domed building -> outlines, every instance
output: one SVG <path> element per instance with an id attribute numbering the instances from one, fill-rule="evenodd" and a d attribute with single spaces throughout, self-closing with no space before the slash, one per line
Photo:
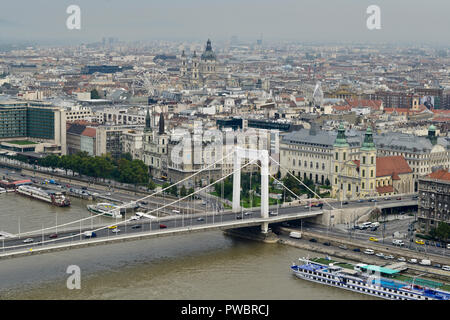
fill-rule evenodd
<path id="1" fill-rule="evenodd" d="M 226 75 L 218 69 L 217 57 L 212 48 L 211 40 L 208 38 L 205 49 L 201 56 L 198 56 L 195 50 L 189 62 L 184 51 L 182 52 L 181 57 L 180 76 L 183 82 L 183 86 L 188 88 L 197 87 L 208 85 L 214 86 L 221 85 L 226 83 Z"/>

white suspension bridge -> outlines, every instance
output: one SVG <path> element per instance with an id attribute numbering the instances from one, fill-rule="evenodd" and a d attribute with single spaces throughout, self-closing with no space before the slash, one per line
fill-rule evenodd
<path id="1" fill-rule="evenodd" d="M 319 199 L 332 210 L 336 209 L 327 199 L 322 198 L 288 170 L 287 173 L 317 197 L 302 200 L 281 182 L 269 173 L 269 160 L 280 166 L 278 162 L 269 155 L 267 150 L 244 149 L 236 146 L 229 154 L 189 176 L 157 192 L 111 209 L 113 211 L 122 209 L 151 198 L 187 181 L 223 162 L 233 156 L 233 171 L 208 185 L 197 189 L 192 193 L 144 213 L 139 221 L 129 218 L 93 228 L 92 222 L 96 215 L 51 227 L 14 234 L 2 239 L 0 258 L 13 257 L 73 248 L 124 241 L 137 240 L 166 235 L 173 235 L 199 231 L 222 230 L 254 226 L 261 226 L 261 232 L 266 235 L 269 230 L 269 224 L 312 217 L 324 214 L 322 209 L 312 209 L 311 202 Z M 206 191 L 215 184 L 220 183 L 231 175 L 233 176 L 232 209 L 200 213 L 185 213 L 185 209 L 178 214 L 169 217 L 157 218 L 158 212 L 168 207 L 173 207 L 183 201 L 192 200 L 194 196 Z M 241 170 L 254 163 L 260 168 L 261 178 L 261 201 L 259 213 L 255 208 L 247 209 L 244 215 L 240 200 L 241 192 Z M 269 212 L 269 176 L 273 179 L 295 198 L 310 204 L 307 209 L 302 205 L 277 207 Z M 96 233 L 96 238 L 87 238 L 83 237 L 87 230 Z M 82 223 L 91 220 L 91 228 L 82 227 Z M 49 239 L 49 234 L 54 234 L 56 229 L 57 237 Z M 28 243 L 24 243 L 24 239 L 33 239 Z M 116 232 L 121 227 L 125 232 Z M 244 158 L 247 162 L 242 164 Z"/>

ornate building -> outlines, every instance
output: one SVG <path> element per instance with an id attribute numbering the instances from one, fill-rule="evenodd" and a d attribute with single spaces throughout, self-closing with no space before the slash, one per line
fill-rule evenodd
<path id="1" fill-rule="evenodd" d="M 205 49 L 202 55 L 198 56 L 195 50 L 190 60 L 188 58 L 183 49 L 181 56 L 180 77 L 185 88 L 198 88 L 206 85 L 209 86 L 225 85 L 227 81 L 227 75 L 224 74 L 223 70 L 219 68 L 216 56 L 212 48 L 211 41 L 208 39 Z"/>
<path id="2" fill-rule="evenodd" d="M 152 122 L 149 110 L 147 109 L 144 132 L 143 147 L 143 152 L 142 159 L 145 164 L 149 166 L 149 171 L 150 175 L 156 178 L 167 178 L 168 149 L 169 137 L 165 132 L 164 117 L 162 113 L 160 115 L 158 129 L 152 127 Z"/>

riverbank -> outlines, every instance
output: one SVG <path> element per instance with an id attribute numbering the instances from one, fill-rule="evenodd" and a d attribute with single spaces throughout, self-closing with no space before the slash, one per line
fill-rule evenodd
<path id="1" fill-rule="evenodd" d="M 246 239 L 268 243 L 277 243 L 322 254 L 326 256 L 331 256 L 348 260 L 358 263 L 363 263 L 377 265 L 384 265 L 399 262 L 396 260 L 381 260 L 378 256 L 364 254 L 363 251 L 367 248 L 373 249 L 374 251 L 397 257 L 401 256 L 407 259 L 415 258 L 419 261 L 422 259 L 430 259 L 433 263 L 438 263 L 442 265 L 450 264 L 450 259 L 440 256 L 407 251 L 402 249 L 390 248 L 374 243 L 367 243 L 353 239 L 351 241 L 318 233 L 302 231 L 302 239 L 295 239 L 288 237 L 291 231 L 299 232 L 301 230 L 283 227 L 279 227 L 274 230 L 277 233 L 270 232 L 266 235 L 261 234 L 260 230 L 257 229 L 250 231 L 242 229 L 228 230 L 224 233 L 228 235 Z M 442 281 L 450 285 L 450 273 L 440 269 L 414 264 L 407 263 L 408 269 L 407 274 L 412 276 L 416 275 L 423 274 L 428 278 Z M 352 250 L 357 248 L 361 251 L 359 253 Z M 318 242 L 311 242 L 310 239 L 314 239 Z M 345 245 L 346 249 L 340 248 Z M 322 244 L 327 242 L 329 245 Z"/>

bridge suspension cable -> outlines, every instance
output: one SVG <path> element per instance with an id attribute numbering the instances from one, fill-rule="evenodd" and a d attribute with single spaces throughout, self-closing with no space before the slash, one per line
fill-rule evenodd
<path id="1" fill-rule="evenodd" d="M 220 159 L 202 169 L 187 177 L 171 185 L 156 192 L 139 199 L 131 201 L 125 204 L 120 205 L 115 208 L 108 211 L 102 214 L 92 215 L 88 217 L 76 220 L 59 225 L 56 227 L 63 227 L 67 226 L 87 220 L 92 219 L 99 216 L 103 216 L 120 210 L 121 209 L 129 206 L 138 202 L 140 202 L 150 197 L 155 196 L 187 180 L 192 178 L 211 167 L 216 165 L 217 163 L 221 162 L 231 156 L 234 152 L 234 150 Z M 55 228 L 53 225 L 52 227 L 24 232 L 10 236 L 11 239 L 18 238 L 25 235 L 33 234 L 37 232 L 51 230 Z"/>
<path id="2" fill-rule="evenodd" d="M 188 195 L 178 199 L 157 209 L 153 209 L 150 213 L 160 210 L 166 207 L 183 200 L 210 187 L 215 184 L 224 180 L 228 177 L 232 175 L 236 172 L 257 161 L 257 159 L 255 159 L 245 164 L 240 168 L 235 169 L 230 173 L 213 182 L 206 186 L 199 189 Z M 44 243 L 42 242 L 48 243 L 77 237 L 81 237 L 82 233 L 80 232 L 79 234 L 75 234 L 60 238 L 56 239 L 52 239 L 44 241 L 35 242 L 32 244 L 37 245 Z M 113 224 L 103 226 L 97 229 L 90 230 L 94 232 L 108 228 L 112 226 L 125 224 L 131 220 L 131 218 L 119 222 L 111 223 Z M 2 247 L 8 249 L 25 247 L 29 247 L 29 244 L 21 244 L 19 245 Z M 149 212 L 145 213 L 149 215 Z M 43 231 L 43 229 L 37 231 Z M 53 229 L 53 227 L 49 229 Z"/>

